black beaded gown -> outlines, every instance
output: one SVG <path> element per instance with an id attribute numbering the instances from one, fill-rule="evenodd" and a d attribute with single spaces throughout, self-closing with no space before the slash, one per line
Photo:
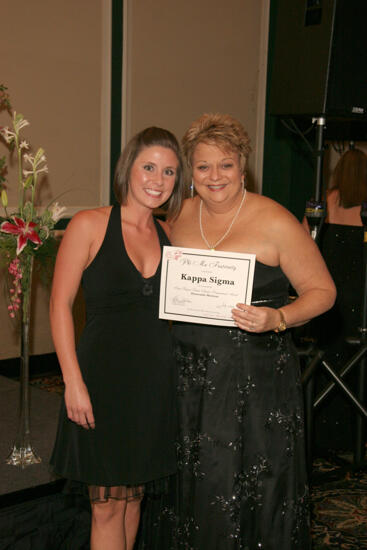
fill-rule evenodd
<path id="1" fill-rule="evenodd" d="M 107 487 L 103 497 L 124 498 L 124 492 L 114 490 L 109 493 L 111 487 L 145 485 L 170 475 L 177 471 L 175 441 L 177 426 L 176 379 L 171 338 L 167 322 L 158 318 L 158 307 L 161 264 L 152 278 L 144 279 L 128 257 L 124 244 L 121 228 L 120 205 L 112 208 L 104 240 L 94 260 L 84 271 L 82 282 L 86 301 L 87 319 L 77 350 L 80 367 L 91 398 L 96 424 L 95 429 L 86 430 L 67 419 L 64 403 L 61 410 L 57 435 L 51 463 L 57 473 L 69 479 L 79 481 L 89 485 Z M 169 241 L 159 223 L 154 221 L 161 245 L 168 245 Z"/>
<path id="2" fill-rule="evenodd" d="M 179 417 L 180 435 L 178 449 L 179 481 L 178 524 L 175 534 L 176 548 L 190 550 L 306 550 L 310 546 L 308 503 L 308 492 L 304 451 L 303 402 L 297 355 L 289 332 L 254 334 L 237 329 L 181 323 L 174 326 L 175 347 L 179 370 Z M 287 303 L 289 283 L 279 267 L 272 267 L 256 262 L 252 304 L 279 307 Z"/>

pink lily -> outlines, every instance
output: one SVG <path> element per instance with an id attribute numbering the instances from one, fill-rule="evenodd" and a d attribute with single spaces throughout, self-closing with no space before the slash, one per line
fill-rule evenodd
<path id="1" fill-rule="evenodd" d="M 18 235 L 17 240 L 17 247 L 16 254 L 19 255 L 27 244 L 28 239 L 36 245 L 41 245 L 42 243 L 41 239 L 34 229 L 38 225 L 33 222 L 26 222 L 22 219 L 15 216 L 13 216 L 14 223 L 8 222 L 4 222 L 0 225 L 0 229 L 2 232 L 11 234 Z"/>

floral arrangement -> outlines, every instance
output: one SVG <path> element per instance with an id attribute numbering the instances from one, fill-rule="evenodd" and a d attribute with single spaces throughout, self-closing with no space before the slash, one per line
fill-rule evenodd
<path id="1" fill-rule="evenodd" d="M 0 216 L 0 256 L 7 266 L 11 281 L 9 292 L 10 301 L 8 309 L 11 318 L 15 318 L 20 309 L 23 314 L 23 321 L 29 318 L 29 309 L 33 262 L 36 257 L 42 268 L 54 260 L 56 250 L 56 243 L 53 233 L 54 226 L 61 217 L 65 208 L 60 207 L 57 203 L 52 203 L 39 212 L 35 204 L 36 190 L 42 176 L 48 171 L 44 149 L 40 148 L 32 155 L 29 144 L 21 138 L 21 131 L 30 124 L 22 115 L 12 110 L 6 86 L 0 85 L 0 110 L 6 109 L 12 118 L 12 123 L 10 127 L 0 126 L 0 135 L 8 147 L 11 153 L 16 152 L 18 171 L 18 205 L 16 211 L 8 213 L 8 198 L 6 188 L 6 157 L 0 157 L 0 179 L 1 201 L 5 216 Z"/>

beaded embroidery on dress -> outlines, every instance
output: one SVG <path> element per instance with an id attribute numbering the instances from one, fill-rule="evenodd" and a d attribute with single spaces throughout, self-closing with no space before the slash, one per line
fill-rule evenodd
<path id="1" fill-rule="evenodd" d="M 179 484 L 178 493 L 178 510 L 165 510 L 170 517 L 175 534 L 172 549 L 188 550 L 307 550 L 310 544 L 308 498 L 303 431 L 303 404 L 297 355 L 288 332 L 256 334 L 228 328 L 187 324 L 174 325 L 176 357 L 179 371 L 179 394 L 180 434 L 178 445 Z M 289 283 L 279 267 L 271 267 L 256 262 L 253 300 L 261 299 L 271 307 L 279 307 L 287 302 Z"/>

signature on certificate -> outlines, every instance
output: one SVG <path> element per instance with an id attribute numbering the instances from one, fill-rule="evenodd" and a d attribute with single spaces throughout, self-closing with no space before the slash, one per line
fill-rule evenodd
<path id="1" fill-rule="evenodd" d="M 182 296 L 179 296 L 177 295 L 172 297 L 172 304 L 180 306 L 184 306 L 186 304 L 191 303 L 191 300 L 188 299 Z"/>
<path id="2" fill-rule="evenodd" d="M 231 306 L 227 303 L 223 302 L 216 305 L 217 310 L 218 309 L 231 309 Z"/>

